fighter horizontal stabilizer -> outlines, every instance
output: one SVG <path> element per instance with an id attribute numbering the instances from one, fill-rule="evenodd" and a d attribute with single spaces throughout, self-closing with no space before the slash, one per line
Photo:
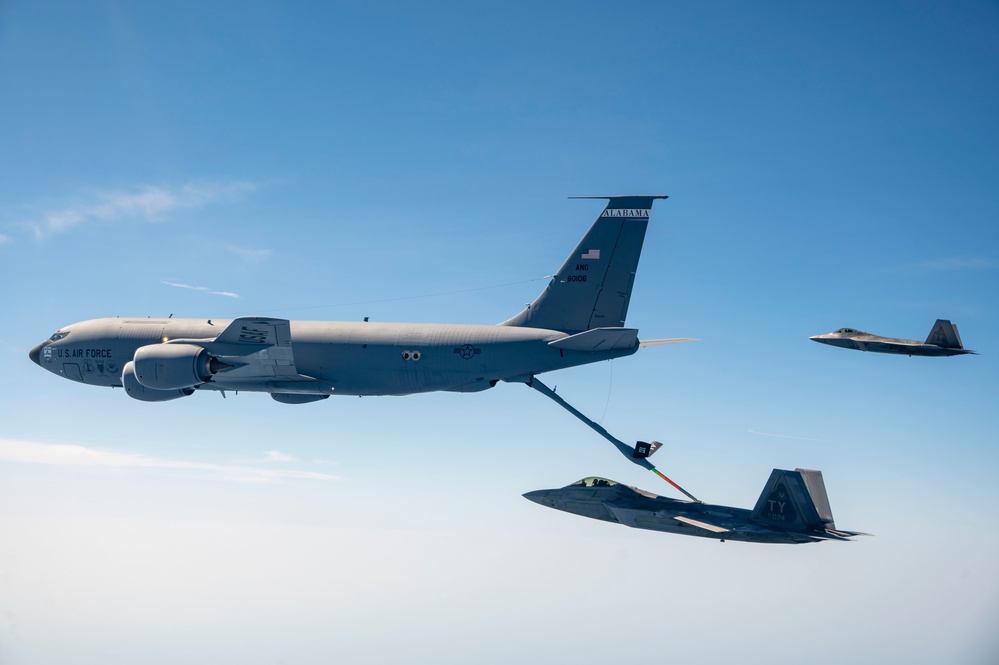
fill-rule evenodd
<path id="1" fill-rule="evenodd" d="M 861 532 L 847 531 L 832 529 L 826 529 L 825 534 L 832 539 L 849 541 L 852 537 L 859 536 L 872 536 L 872 534 Z"/>
<path id="2" fill-rule="evenodd" d="M 667 339 L 641 340 L 638 345 L 643 348 L 648 347 L 661 345 L 683 343 L 697 341 L 701 341 L 696 338 L 669 338 Z"/>
<path id="3" fill-rule="evenodd" d="M 693 519 L 683 516 L 674 516 L 674 519 L 680 522 L 716 533 L 725 533 L 731 531 L 729 529 Z"/>
<path id="4" fill-rule="evenodd" d="M 662 445 L 660 442 L 654 441 L 649 442 L 637 441 L 635 447 L 632 457 L 636 459 L 639 459 L 651 457 Z"/>

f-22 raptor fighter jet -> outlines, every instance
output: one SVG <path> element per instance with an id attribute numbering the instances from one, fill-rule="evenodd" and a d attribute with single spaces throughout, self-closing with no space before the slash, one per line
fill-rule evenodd
<path id="1" fill-rule="evenodd" d="M 332 395 L 402 395 L 434 391 L 475 392 L 491 388 L 500 381 L 531 383 L 535 374 L 631 355 L 642 346 L 683 340 L 638 341 L 638 329 L 624 327 L 652 204 L 663 195 L 602 197 L 609 202 L 540 296 L 520 313 L 497 325 L 298 321 L 267 317 L 246 317 L 234 319 L 104 318 L 67 325 L 30 351 L 29 359 L 58 376 L 94 386 L 123 387 L 130 397 L 147 402 L 174 400 L 205 390 L 265 392 L 278 402 L 296 404 L 322 400 Z"/>
<path id="2" fill-rule="evenodd" d="M 837 530 L 834 523 L 821 472 L 801 469 L 793 471 L 774 469 L 753 510 L 749 510 L 662 497 L 643 490 L 598 477 L 590 477 L 559 489 L 531 491 L 522 496 L 541 505 L 592 518 L 638 528 L 717 539 L 753 542 L 794 544 L 831 540 L 850 540 L 851 536 L 868 535 L 858 532 Z"/>
<path id="3" fill-rule="evenodd" d="M 838 347 L 873 352 L 914 356 L 935 356 L 939 357 L 978 353 L 964 348 L 956 325 L 947 320 L 937 319 L 925 342 L 903 339 L 882 337 L 850 328 L 842 328 L 830 333 L 809 337 L 813 341 Z"/>

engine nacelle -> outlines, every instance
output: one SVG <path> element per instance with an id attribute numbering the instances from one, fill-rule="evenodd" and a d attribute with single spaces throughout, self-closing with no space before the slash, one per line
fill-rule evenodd
<path id="1" fill-rule="evenodd" d="M 311 394 L 276 393 L 270 393 L 271 397 L 277 402 L 287 404 L 302 404 L 320 401 L 329 397 L 329 395 Z"/>
<path id="2" fill-rule="evenodd" d="M 147 387 L 138 382 L 134 369 L 134 363 L 130 360 L 123 369 L 122 376 L 122 384 L 127 394 L 134 399 L 147 402 L 158 402 L 171 400 L 189 396 L 195 392 L 194 388 L 189 387 L 175 390 L 159 390 Z"/>
<path id="3" fill-rule="evenodd" d="M 483 378 L 480 378 L 475 381 L 446 389 L 445 390 L 449 392 L 468 393 L 484 391 L 493 387 L 498 383 L 498 380 L 493 380 L 487 381 Z"/>
<path id="4" fill-rule="evenodd" d="M 201 347 L 193 344 L 164 344 L 145 345 L 136 350 L 134 357 L 134 372 L 138 382 L 147 388 L 158 390 L 174 390 L 193 387 L 207 381 L 217 370 L 220 363 Z"/>

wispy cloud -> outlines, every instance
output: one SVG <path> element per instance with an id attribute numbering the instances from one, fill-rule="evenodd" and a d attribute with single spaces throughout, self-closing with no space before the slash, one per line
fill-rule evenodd
<path id="1" fill-rule="evenodd" d="M 810 438 L 798 436 L 780 434 L 757 431 L 751 428 L 747 430 L 750 433 L 761 436 L 780 438 L 787 439 L 817 442 L 822 440 L 820 439 Z"/>
<path id="2" fill-rule="evenodd" d="M 297 460 L 294 457 L 275 450 L 265 451 L 265 461 L 272 462 L 292 462 Z"/>
<path id="3" fill-rule="evenodd" d="M 994 267 L 994 263 L 986 259 L 980 258 L 970 258 L 950 257 L 925 261 L 915 264 L 918 269 L 929 271 L 959 271 L 985 269 Z"/>
<path id="4" fill-rule="evenodd" d="M 30 230 L 37 239 L 44 239 L 82 225 L 95 222 L 109 222 L 123 220 L 157 221 L 166 217 L 170 212 L 181 209 L 194 209 L 225 200 L 232 200 L 256 189 L 259 185 L 251 182 L 235 181 L 224 183 L 189 183 L 177 186 L 143 185 L 127 190 L 96 191 L 87 194 L 77 203 L 42 212 L 33 219 L 23 222 L 22 226 Z"/>
<path id="5" fill-rule="evenodd" d="M 0 438 L 0 462 L 14 462 L 69 466 L 84 466 L 129 469 L 147 469 L 201 473 L 242 482 L 268 483 L 283 480 L 296 480 L 301 479 L 330 481 L 340 479 L 336 476 L 319 472 L 255 467 L 238 464 L 222 464 L 163 459 L 130 453 L 101 450 L 73 444 L 52 444 Z M 267 451 L 282 457 L 287 457 L 276 451 Z M 293 461 L 289 458 L 274 461 Z"/>
<path id="6" fill-rule="evenodd" d="M 11 241 L 11 239 L 8 235 L 0 234 L 0 245 L 2 245 Z"/>
<path id="7" fill-rule="evenodd" d="M 244 263 L 250 265 L 256 265 L 266 260 L 272 253 L 270 249 L 260 249 L 241 247 L 226 244 L 225 249 L 234 255 Z"/>
<path id="8" fill-rule="evenodd" d="M 275 450 L 264 451 L 262 457 L 243 460 L 240 460 L 239 464 L 255 464 L 280 463 L 293 462 L 298 461 L 297 458 Z"/>
<path id="9" fill-rule="evenodd" d="M 174 282 L 165 280 L 161 280 L 162 283 L 168 286 L 202 292 L 210 294 L 228 297 L 236 299 L 241 298 L 238 294 L 231 292 L 213 290 L 207 287 L 199 286 L 194 286 L 182 283 Z"/>

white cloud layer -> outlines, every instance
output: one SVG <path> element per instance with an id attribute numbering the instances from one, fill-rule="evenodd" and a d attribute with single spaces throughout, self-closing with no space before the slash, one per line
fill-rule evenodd
<path id="1" fill-rule="evenodd" d="M 239 464 L 223 464 L 162 459 L 138 454 L 95 449 L 73 444 L 53 444 L 0 438 L 0 462 L 14 462 L 44 464 L 64 466 L 88 466 L 118 468 L 149 469 L 204 473 L 226 479 L 247 482 L 267 483 L 282 480 L 300 479 L 329 481 L 340 479 L 336 476 L 320 472 L 253 467 Z M 275 451 L 266 451 L 264 461 L 294 461 L 291 457 Z"/>
<path id="2" fill-rule="evenodd" d="M 235 181 L 227 183 L 189 183 L 174 187 L 145 185 L 130 190 L 100 191 L 91 194 L 82 202 L 59 209 L 44 212 L 36 219 L 25 222 L 25 226 L 32 231 L 36 239 L 44 239 L 87 223 L 127 220 L 155 221 L 178 209 L 191 209 L 198 208 L 223 200 L 231 200 L 256 189 L 258 185 L 250 182 Z"/>

